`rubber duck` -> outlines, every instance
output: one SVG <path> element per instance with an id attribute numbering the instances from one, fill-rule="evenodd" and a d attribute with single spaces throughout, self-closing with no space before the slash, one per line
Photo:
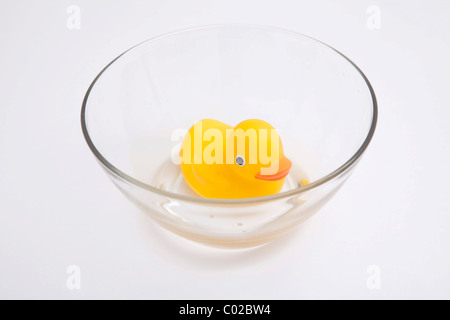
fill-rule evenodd
<path id="1" fill-rule="evenodd" d="M 253 119 L 243 121 L 234 127 L 213 119 L 205 119 L 197 122 L 189 130 L 182 142 L 180 153 L 180 164 L 182 173 L 188 185 L 199 195 L 206 198 L 225 199 L 234 199 L 266 196 L 280 192 L 291 167 L 292 163 L 284 154 L 280 136 L 273 126 L 263 120 Z"/>

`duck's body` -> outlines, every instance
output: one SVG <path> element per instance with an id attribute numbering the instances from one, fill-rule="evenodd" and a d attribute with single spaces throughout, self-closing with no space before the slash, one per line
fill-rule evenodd
<path id="1" fill-rule="evenodd" d="M 198 122 L 191 128 L 183 141 L 180 154 L 182 159 L 181 168 L 184 178 L 193 190 L 203 197 L 221 199 L 231 199 L 257 197 L 278 193 L 283 185 L 291 164 L 284 156 L 281 141 L 270 124 L 260 120 L 246 120 L 234 127 L 215 120 L 206 119 Z M 269 163 L 264 155 L 269 154 L 272 146 L 278 145 L 279 140 L 279 148 L 271 156 L 278 156 Z M 235 137 L 240 133 L 244 134 L 245 147 L 239 144 L 239 138 Z M 267 174 L 261 173 L 274 164 L 276 168 Z M 266 138 L 260 133 L 262 128 L 267 132 Z M 254 137 L 258 143 L 251 142 Z M 260 152 L 269 150 L 264 154 Z"/>

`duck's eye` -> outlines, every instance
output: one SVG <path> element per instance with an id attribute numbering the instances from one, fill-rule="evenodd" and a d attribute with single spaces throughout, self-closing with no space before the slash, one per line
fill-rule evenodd
<path id="1" fill-rule="evenodd" d="M 238 155 L 235 160 L 237 165 L 240 166 L 244 166 L 245 164 L 245 158 L 242 156 Z"/>

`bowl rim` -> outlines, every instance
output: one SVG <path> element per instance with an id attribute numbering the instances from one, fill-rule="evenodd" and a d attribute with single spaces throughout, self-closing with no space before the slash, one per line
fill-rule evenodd
<path id="1" fill-rule="evenodd" d="M 81 113 L 81 126 L 84 137 L 90 149 L 100 163 L 117 177 L 131 184 L 162 196 L 187 202 L 205 205 L 235 205 L 258 204 L 287 198 L 314 189 L 334 179 L 348 171 L 360 158 L 367 148 L 373 137 L 376 128 L 378 117 L 378 105 L 374 90 L 368 79 L 362 71 L 355 63 L 342 53 L 333 47 L 319 40 L 299 32 L 279 27 L 270 26 L 255 24 L 210 24 L 199 26 L 180 29 L 155 36 L 141 42 L 123 52 L 115 58 L 109 63 L 99 72 L 90 85 L 83 99 Z M 320 179 L 316 180 L 305 186 L 271 195 L 259 197 L 232 199 L 218 199 L 197 197 L 179 194 L 154 187 L 136 179 L 118 169 L 113 165 L 100 153 L 91 139 L 87 128 L 86 117 L 86 112 L 89 96 L 96 83 L 105 71 L 113 64 L 122 57 L 131 51 L 149 42 L 177 34 L 186 32 L 216 28 L 225 28 L 227 27 L 236 27 L 265 29 L 292 34 L 292 35 L 304 37 L 319 43 L 332 50 L 349 62 L 357 71 L 366 83 L 372 98 L 372 121 L 367 135 L 362 144 L 349 160 L 335 170 Z"/>

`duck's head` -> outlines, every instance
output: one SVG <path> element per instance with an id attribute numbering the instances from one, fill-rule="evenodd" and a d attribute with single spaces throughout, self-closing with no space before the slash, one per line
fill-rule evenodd
<path id="1" fill-rule="evenodd" d="M 246 120 L 238 124 L 234 129 L 233 135 L 234 143 L 234 151 L 233 155 L 234 159 L 233 171 L 243 179 L 257 181 L 279 181 L 285 178 L 288 174 L 292 164 L 290 160 L 285 157 L 281 140 L 278 132 L 273 126 L 266 122 L 261 120 L 252 119 Z"/>

